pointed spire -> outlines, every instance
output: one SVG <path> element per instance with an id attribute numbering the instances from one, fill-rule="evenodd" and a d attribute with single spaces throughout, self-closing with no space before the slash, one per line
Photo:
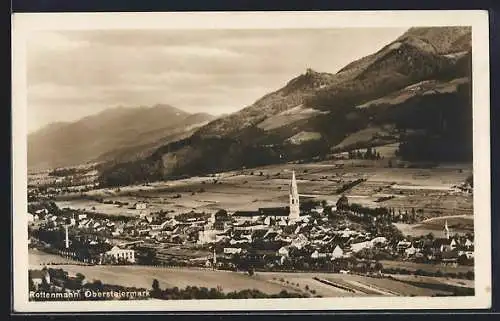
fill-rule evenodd
<path id="1" fill-rule="evenodd" d="M 300 214 L 300 210 L 299 197 L 297 184 L 295 175 L 295 171 L 292 171 L 292 177 L 290 185 L 290 191 L 289 195 L 290 201 L 289 208 L 290 206 L 289 219 L 292 221 L 299 219 Z"/>
<path id="2" fill-rule="evenodd" d="M 448 225 L 447 220 L 445 220 L 445 226 L 444 228 L 445 238 L 448 239 L 450 238 L 450 233 Z"/>

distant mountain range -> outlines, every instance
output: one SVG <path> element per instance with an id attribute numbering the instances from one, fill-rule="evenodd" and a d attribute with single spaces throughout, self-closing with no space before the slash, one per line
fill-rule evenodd
<path id="1" fill-rule="evenodd" d="M 28 168 L 51 168 L 75 165 L 86 162 L 115 161 L 128 161 L 147 157 L 148 153 L 169 142 L 181 139 L 192 134 L 196 128 L 205 124 L 215 117 L 204 113 L 192 114 L 168 105 L 158 105 L 151 107 L 121 107 L 109 109 L 98 114 L 86 117 L 76 122 L 51 124 L 33 133 L 28 136 Z"/>
<path id="2" fill-rule="evenodd" d="M 132 157 L 126 149 L 121 149 L 121 157 L 101 167 L 100 182 L 109 186 L 198 174 L 291 161 L 317 159 L 333 153 L 400 142 L 398 156 L 406 160 L 441 162 L 472 161 L 471 49 L 471 27 L 433 27 L 429 28 L 412 28 L 373 54 L 352 62 L 334 74 L 309 70 L 289 81 L 283 88 L 268 94 L 238 112 L 215 119 L 177 140 L 169 136 L 163 145 L 154 145 L 148 152 Z M 113 152 L 105 159 L 112 159 L 117 153 Z M 136 116 L 135 122 L 147 121 Z M 75 154 L 74 160 L 84 159 Z"/>

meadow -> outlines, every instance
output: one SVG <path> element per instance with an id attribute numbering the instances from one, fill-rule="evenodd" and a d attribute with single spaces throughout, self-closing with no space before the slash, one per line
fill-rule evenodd
<path id="1" fill-rule="evenodd" d="M 471 171 L 470 165 L 443 167 L 429 169 L 411 168 L 390 168 L 379 166 L 364 166 L 362 161 L 343 160 L 304 164 L 283 164 L 251 169 L 245 169 L 204 176 L 172 181 L 164 181 L 112 189 L 99 189 L 87 192 L 87 196 L 101 198 L 107 201 L 129 202 L 128 206 L 105 204 L 82 197 L 78 194 L 59 196 L 56 202 L 59 206 L 113 215 L 127 215 L 131 216 L 163 210 L 173 215 L 194 210 L 212 213 L 222 208 L 231 212 L 241 210 L 255 210 L 262 207 L 288 206 L 288 188 L 292 170 L 295 170 L 301 199 L 309 198 L 326 201 L 333 205 L 340 196 L 335 191 L 344 184 L 362 178 L 367 180 L 344 192 L 350 201 L 364 206 L 373 207 L 381 206 L 404 210 L 423 209 L 425 218 L 454 215 L 472 215 L 472 196 L 452 191 L 452 187 L 464 181 Z M 146 202 L 149 208 L 142 210 L 128 209 L 136 202 Z"/>

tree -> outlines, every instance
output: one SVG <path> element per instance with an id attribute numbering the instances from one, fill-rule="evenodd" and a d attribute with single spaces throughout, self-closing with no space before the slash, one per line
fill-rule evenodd
<path id="1" fill-rule="evenodd" d="M 150 295 L 154 298 L 160 298 L 161 296 L 161 290 L 159 286 L 159 281 L 156 279 L 154 279 L 152 283 L 152 290 Z"/>
<path id="2" fill-rule="evenodd" d="M 472 187 L 473 187 L 473 176 L 472 174 L 470 175 L 466 178 L 466 183 Z"/>
<path id="3" fill-rule="evenodd" d="M 36 291 L 36 287 L 32 279 L 30 277 L 29 280 L 29 290 L 32 291 Z"/>
<path id="4" fill-rule="evenodd" d="M 371 147 L 368 147 L 364 156 L 366 156 L 363 158 L 367 159 L 371 159 L 373 154 L 372 149 Z"/>
<path id="5" fill-rule="evenodd" d="M 159 290 L 159 281 L 156 279 L 154 279 L 152 283 L 152 290 L 155 291 Z"/>
<path id="6" fill-rule="evenodd" d="M 95 290 L 103 291 L 104 286 L 101 280 L 94 280 L 92 285 Z"/>
<path id="7" fill-rule="evenodd" d="M 49 291 L 50 289 L 50 284 L 48 284 L 46 278 L 44 277 L 43 276 L 41 284 L 39 288 L 41 289 L 39 290 L 45 291 Z"/>

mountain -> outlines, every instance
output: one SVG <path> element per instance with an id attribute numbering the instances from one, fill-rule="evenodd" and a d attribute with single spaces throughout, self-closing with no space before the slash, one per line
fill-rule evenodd
<path id="1" fill-rule="evenodd" d="M 429 28 L 412 28 L 373 54 L 354 61 L 335 73 L 318 72 L 311 69 L 291 80 L 282 88 L 268 94 L 238 112 L 216 119 L 198 129 L 189 137 L 161 146 L 149 157 L 130 162 L 111 164 L 103 169 L 100 178 L 103 185 L 127 184 L 138 181 L 167 178 L 299 160 L 310 160 L 333 153 L 397 142 L 400 142 L 399 157 L 410 160 L 443 161 L 469 161 L 472 157 L 471 58 L 471 27 L 433 27 Z"/>
<path id="2" fill-rule="evenodd" d="M 28 136 L 28 168 L 49 168 L 69 166 L 89 161 L 105 161 L 114 160 L 125 161 L 147 156 L 148 149 L 158 147 L 172 140 L 180 139 L 192 133 L 196 127 L 205 124 L 214 118 L 207 114 L 191 114 L 168 105 L 158 105 L 151 107 L 119 107 L 109 109 L 97 114 L 89 116 L 75 122 L 65 122 L 51 124 L 33 133 Z"/>

